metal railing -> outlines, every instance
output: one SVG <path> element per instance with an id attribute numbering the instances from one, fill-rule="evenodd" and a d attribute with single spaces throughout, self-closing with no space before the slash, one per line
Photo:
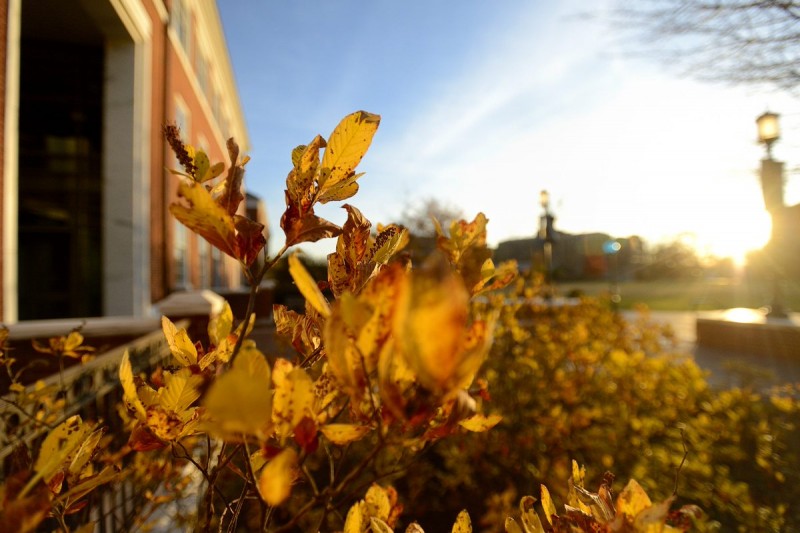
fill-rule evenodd
<path id="1" fill-rule="evenodd" d="M 41 405 L 21 406 L 15 403 L 15 395 L 10 393 L 4 396 L 0 406 L 0 461 L 6 465 L 15 448 L 23 443 L 34 449 L 44 438 L 50 429 L 73 415 L 79 415 L 86 420 L 95 420 L 108 429 L 106 433 L 121 440 L 126 437 L 123 433 L 123 423 L 116 408 L 122 397 L 122 390 L 118 375 L 120 363 L 124 353 L 128 352 L 134 374 L 153 370 L 161 363 L 168 362 L 170 351 L 162 332 L 158 329 L 106 351 L 85 364 L 73 366 L 43 380 L 45 386 L 54 386 L 58 391 L 58 397 L 65 400 L 64 410 L 59 412 L 59 419 L 48 425 L 37 425 L 25 429 L 24 433 L 17 434 L 22 426 L 16 423 L 23 417 L 34 419 Z M 91 498 L 87 511 L 101 533 L 112 533 L 129 530 L 130 520 L 135 517 L 143 502 L 142 495 L 136 493 L 131 483 L 124 480 L 111 488 L 101 490 Z M 188 327 L 189 320 L 182 320 L 175 324 L 180 328 Z M 130 331 L 139 332 L 136 328 L 142 326 L 132 321 Z M 0 479 L 6 476 L 6 468 L 0 470 Z M 27 387 L 26 391 L 34 391 L 36 384 Z"/>

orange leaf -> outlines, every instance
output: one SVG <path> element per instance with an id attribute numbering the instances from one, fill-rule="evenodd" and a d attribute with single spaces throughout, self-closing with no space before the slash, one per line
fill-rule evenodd
<path id="1" fill-rule="evenodd" d="M 296 477 L 296 470 L 298 459 L 297 453 L 291 448 L 287 448 L 271 459 L 263 469 L 259 480 L 258 487 L 259 492 L 263 500 L 271 506 L 278 506 L 286 500 L 291 493 L 291 487 Z"/>
<path id="2" fill-rule="evenodd" d="M 326 438 L 336 445 L 345 445 L 355 441 L 359 440 L 372 430 L 372 427 L 340 423 L 330 424 L 321 427 L 320 430 Z"/>
<path id="3" fill-rule="evenodd" d="M 231 137 L 226 143 L 231 164 L 225 179 L 225 187 L 222 195 L 218 201 L 219 205 L 231 216 L 237 213 L 238 207 L 244 198 L 241 190 L 244 173 L 244 167 L 238 162 L 239 154 L 239 147 Z"/>
<path id="4" fill-rule="evenodd" d="M 469 418 L 459 422 L 459 425 L 472 432 L 484 432 L 492 428 L 502 420 L 502 416 L 496 414 L 490 415 L 488 417 L 481 414 L 476 414 Z"/>
<path id="5" fill-rule="evenodd" d="M 266 244 L 266 239 L 264 235 L 264 225 L 255 221 L 239 215 L 234 215 L 234 224 L 237 231 L 236 236 L 236 242 L 240 255 L 239 259 L 249 266 L 256 260 L 259 254 Z"/>
<path id="6" fill-rule="evenodd" d="M 239 250 L 233 218 L 225 209 L 215 202 L 211 195 L 201 183 L 181 181 L 178 191 L 179 196 L 185 199 L 188 206 L 177 202 L 170 205 L 169 210 L 178 220 L 190 229 L 203 237 L 210 243 L 225 253 L 235 258 L 239 258 Z"/>
<path id="7" fill-rule="evenodd" d="M 304 242 L 315 242 L 324 238 L 335 237 L 341 233 L 341 228 L 334 224 L 313 214 L 313 209 L 309 209 L 305 212 L 301 211 L 300 206 L 292 203 L 287 192 L 286 197 L 287 208 L 281 218 L 280 225 L 286 236 L 286 246 L 292 246 Z"/>

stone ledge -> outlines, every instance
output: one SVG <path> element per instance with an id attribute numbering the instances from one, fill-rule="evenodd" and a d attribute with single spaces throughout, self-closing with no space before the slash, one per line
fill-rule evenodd
<path id="1" fill-rule="evenodd" d="M 763 311 L 751 309 L 733 309 L 724 311 L 705 313 L 696 319 L 696 339 L 699 346 L 752 354 L 761 357 L 790 359 L 800 361 L 800 321 L 795 313 L 787 319 L 771 319 L 766 317 Z"/>

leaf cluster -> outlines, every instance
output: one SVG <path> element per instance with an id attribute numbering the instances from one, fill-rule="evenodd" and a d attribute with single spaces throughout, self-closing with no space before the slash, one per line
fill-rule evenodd
<path id="1" fill-rule="evenodd" d="M 401 225 L 373 226 L 355 206 L 346 203 L 347 221 L 340 227 L 314 214 L 316 204 L 350 199 L 358 190 L 356 169 L 377 130 L 380 116 L 360 111 L 345 117 L 329 136 L 294 148 L 285 192 L 286 208 L 280 222 L 286 236 L 284 247 L 255 271 L 251 267 L 264 246 L 263 226 L 240 215 L 245 158 L 230 139 L 228 169 L 182 141 L 176 127 L 166 127 L 165 134 L 184 170 L 178 172 L 178 199 L 169 209 L 180 222 L 238 261 L 252 288 L 246 315 L 235 318 L 228 304 L 208 322 L 208 343 L 195 342 L 185 330 L 164 316 L 161 325 L 171 361 L 149 373 L 135 356 L 123 355 L 118 373 L 122 394 L 119 416 L 128 440 L 117 448 L 103 434 L 102 423 L 65 415 L 63 399 L 43 386 L 13 386 L 11 404 L 46 434 L 40 444 L 28 447 L 25 435 L 16 436 L 22 455 L 14 475 L 2 485 L 0 518 L 20 531 L 31 531 L 51 516 L 63 532 L 74 526 L 65 517 L 81 509 L 96 488 L 123 480 L 138 488 L 144 503 L 130 520 L 132 527 L 147 527 L 148 518 L 191 499 L 193 511 L 172 517 L 199 531 L 332 531 L 385 533 L 401 527 L 402 497 L 388 482 L 409 488 L 412 515 L 423 516 L 440 497 L 430 498 L 420 487 L 465 485 L 484 495 L 498 488 L 497 479 L 519 481 L 521 490 L 540 481 L 572 479 L 567 488 L 554 495 L 569 503 L 559 515 L 548 490 L 541 485 L 541 511 L 535 511 L 533 497 L 523 497 L 518 512 L 509 507 L 517 494 L 503 489 L 495 525 L 508 531 L 666 531 L 687 529 L 670 510 L 674 497 L 662 493 L 665 481 L 653 478 L 653 472 L 668 471 L 685 442 L 674 437 L 677 430 L 695 447 L 718 435 L 732 439 L 721 453 L 709 445 L 702 451 L 731 459 L 737 452 L 735 434 L 721 432 L 719 414 L 733 410 L 744 419 L 762 413 L 747 392 L 711 395 L 701 372 L 692 364 L 657 357 L 662 339 L 647 328 L 627 328 L 615 316 L 588 302 L 574 309 L 536 308 L 525 304 L 532 289 L 519 284 L 519 301 L 490 295 L 509 286 L 517 275 L 515 263 L 494 264 L 487 246 L 485 215 L 451 222 L 447 230 L 435 222 L 437 253 L 417 265 L 401 253 L 409 235 Z M 315 279 L 294 253 L 287 258 L 289 276 L 305 301 L 302 313 L 277 304 L 273 311 L 276 331 L 296 352 L 287 357 L 264 353 L 250 337 L 254 325 L 253 303 L 264 275 L 293 245 L 336 236 L 336 249 L 327 258 L 327 279 Z M 717 469 L 716 455 L 687 465 L 685 476 L 713 482 L 735 506 L 736 517 L 759 515 L 748 489 L 719 470 L 703 478 L 705 464 Z M 605 478 L 596 494 L 584 489 L 585 475 L 575 459 L 632 473 L 662 499 L 654 504 L 636 482 L 630 482 L 615 501 Z M 759 427 L 757 465 L 777 482 L 787 481 L 781 461 L 789 455 L 771 419 Z M 36 348 L 51 355 L 82 359 L 90 352 L 75 331 Z M 798 412 L 795 395 L 774 396 L 769 410 L 789 417 Z M 472 531 L 469 514 L 458 513 L 453 532 Z M 3 350 L 5 335 L 0 333 L 0 360 L 11 374 L 12 359 Z M 405 531 L 422 532 L 414 522 Z M 778 510 L 768 520 L 782 520 Z"/>

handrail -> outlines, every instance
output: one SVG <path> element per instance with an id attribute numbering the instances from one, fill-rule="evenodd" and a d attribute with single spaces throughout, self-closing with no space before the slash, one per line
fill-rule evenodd
<path id="1" fill-rule="evenodd" d="M 128 342 L 110 349 L 87 363 L 70 367 L 41 381 L 47 386 L 56 385 L 63 391 L 66 407 L 59 420 L 55 421 L 53 425 L 58 425 L 64 420 L 83 411 L 92 403 L 99 404 L 100 400 L 120 388 L 118 370 L 123 354 L 128 351 L 134 373 L 152 368 L 169 356 L 170 352 L 161 330 L 158 329 Z M 21 441 L 29 443 L 42 436 L 48 428 L 41 426 L 5 445 L 0 451 L 0 462 L 5 459 Z M 13 404 L 14 393 L 4 395 L 0 412 L 24 409 Z M 35 415 L 36 406 L 30 406 L 23 412 L 32 417 Z M 181 320 L 176 323 L 177 328 L 186 328 L 190 320 Z M 6 436 L 5 420 L 0 420 L 0 435 Z M 117 413 L 97 413 L 102 417 L 112 416 Z M 25 388 L 29 392 L 35 390 L 36 383 Z"/>

